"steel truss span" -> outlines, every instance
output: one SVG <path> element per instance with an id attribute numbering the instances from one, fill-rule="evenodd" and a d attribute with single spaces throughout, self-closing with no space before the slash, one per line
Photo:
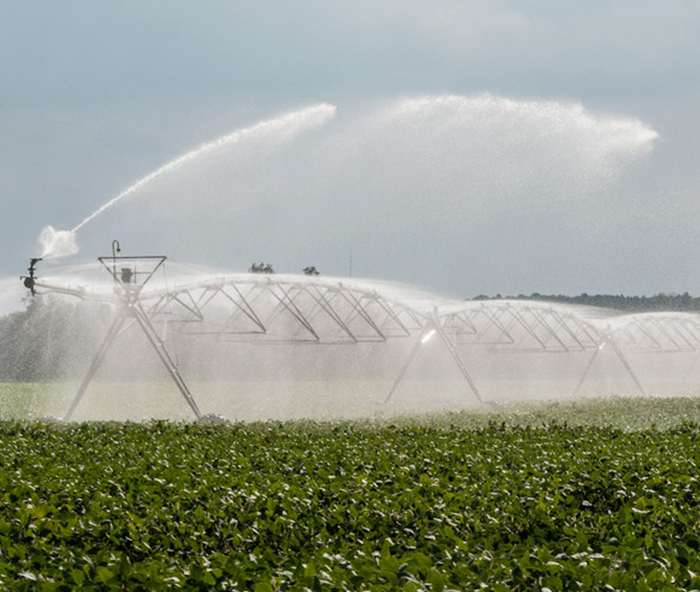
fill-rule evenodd
<path id="1" fill-rule="evenodd" d="M 329 346 L 352 346 L 348 353 L 372 346 L 372 357 L 381 356 L 382 346 L 394 352 L 385 393 L 377 400 L 386 405 L 400 397 L 403 382 L 411 379 L 413 367 L 427 365 L 420 358 L 440 359 L 440 369 L 446 363 L 463 384 L 464 402 L 486 403 L 498 400 L 494 384 L 512 385 L 529 381 L 534 384 L 556 379 L 556 387 L 579 397 L 591 382 L 601 386 L 602 372 L 610 383 L 610 368 L 614 368 L 614 388 L 622 390 L 592 394 L 653 394 L 660 377 L 690 389 L 700 348 L 700 315 L 685 313 L 655 313 L 623 315 L 611 311 L 535 301 L 513 300 L 453 301 L 391 284 L 332 277 L 261 274 L 243 274 L 157 279 L 157 272 L 164 270 L 165 257 L 115 257 L 98 259 L 107 272 L 107 286 L 35 278 L 34 261 L 30 270 L 32 293 L 57 293 L 110 304 L 117 313 L 66 415 L 69 420 L 108 351 L 127 325 L 137 326 L 146 337 L 197 419 L 205 418 L 171 350 L 172 340 L 210 340 L 219 348 L 244 345 Z M 361 375 L 362 367 L 353 370 Z"/>

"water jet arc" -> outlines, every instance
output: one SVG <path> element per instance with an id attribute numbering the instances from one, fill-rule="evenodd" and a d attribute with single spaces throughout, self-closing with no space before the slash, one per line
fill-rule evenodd
<path id="1" fill-rule="evenodd" d="M 95 218 L 123 199 L 144 187 L 156 179 L 179 168 L 185 164 L 225 146 L 273 133 L 280 134 L 282 138 L 295 133 L 303 129 L 320 125 L 335 115 L 336 106 L 323 103 L 299 111 L 293 112 L 277 118 L 264 121 L 249 127 L 235 131 L 210 142 L 203 143 L 198 147 L 178 157 L 145 176 L 104 204 L 73 228 L 70 232 L 74 234 Z"/>

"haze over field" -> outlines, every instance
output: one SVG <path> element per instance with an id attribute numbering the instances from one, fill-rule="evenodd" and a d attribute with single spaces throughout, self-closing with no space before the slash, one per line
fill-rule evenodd
<path id="1" fill-rule="evenodd" d="M 55 261 L 70 264 L 109 254 L 111 240 L 119 238 L 126 253 L 166 253 L 171 259 L 244 271 L 254 261 L 269 261 L 279 272 L 297 272 L 312 264 L 325 274 L 365 276 L 414 284 L 458 297 L 500 293 L 617 293 L 700 292 L 698 226 L 700 91 L 698 71 L 700 8 L 696 2 L 590 4 L 437 2 L 327 4 L 322 2 L 189 5 L 180 1 L 91 5 L 73 2 L 5 2 L 0 31 L 0 184 L 3 194 L 3 231 L 0 235 L 0 276 L 14 278 L 25 271 L 30 256 L 72 253 Z M 327 116 L 299 123 L 299 115 L 321 108 Z"/>

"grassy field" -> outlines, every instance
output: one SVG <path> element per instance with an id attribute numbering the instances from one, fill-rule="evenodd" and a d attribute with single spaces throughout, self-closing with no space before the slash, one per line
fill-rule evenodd
<path id="1" fill-rule="evenodd" d="M 232 421 L 291 420 L 307 419 L 326 420 L 374 418 L 381 421 L 406 417 L 437 418 L 442 422 L 446 416 L 460 425 L 478 427 L 492 421 L 505 421 L 509 424 L 534 425 L 544 420 L 592 425 L 615 425 L 621 428 L 666 427 L 683 420 L 700 422 L 700 411 L 694 389 L 678 397 L 643 397 L 625 396 L 601 398 L 588 394 L 572 397 L 573 386 L 563 381 L 528 382 L 526 390 L 520 381 L 484 382 L 488 395 L 498 392 L 499 397 L 484 397 L 495 404 L 481 405 L 463 380 L 405 381 L 387 403 L 383 404 L 393 384 L 391 380 L 316 380 L 310 381 L 253 380 L 230 382 L 193 382 L 190 387 L 202 412 L 220 414 Z M 73 420 L 79 421 L 138 421 L 160 419 L 178 422 L 193 420 L 193 413 L 172 381 L 133 382 L 123 381 L 94 381 L 77 407 Z M 0 420 L 35 420 L 45 417 L 64 417 L 80 385 L 76 382 L 0 383 Z"/>
<path id="2" fill-rule="evenodd" d="M 3 421 L 0 428 L 0 589 L 7 590 L 328 590 L 700 590 L 700 481 L 700 401 L 694 398 L 618 399 L 562 403 L 517 404 L 484 410 L 346 421 L 259 422 L 210 425 L 162 421 L 58 423 Z"/>

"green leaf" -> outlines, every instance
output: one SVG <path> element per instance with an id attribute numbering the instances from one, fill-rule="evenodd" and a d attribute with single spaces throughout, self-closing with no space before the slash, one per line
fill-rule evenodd
<path id="1" fill-rule="evenodd" d="M 115 574 L 108 568 L 103 566 L 98 566 L 96 571 L 98 580 L 103 583 L 108 583 L 115 578 Z"/>
<path id="2" fill-rule="evenodd" d="M 434 592 L 443 592 L 445 585 L 445 581 L 444 576 L 439 572 L 434 570 L 430 572 L 429 581 L 431 585 L 431 590 Z"/>
<path id="3" fill-rule="evenodd" d="M 73 580 L 76 584 L 81 585 L 82 585 L 85 580 L 85 573 L 82 571 L 77 569 L 73 569 L 70 573 Z"/>

